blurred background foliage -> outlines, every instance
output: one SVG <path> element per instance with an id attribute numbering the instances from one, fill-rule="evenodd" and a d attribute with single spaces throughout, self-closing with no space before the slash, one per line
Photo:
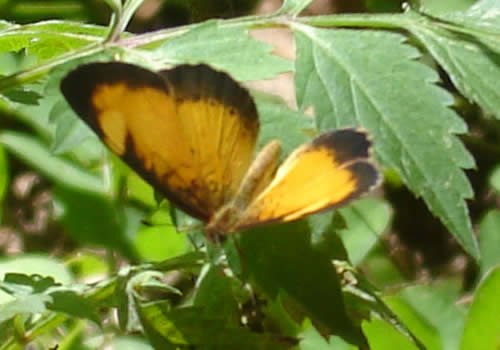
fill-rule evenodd
<path id="1" fill-rule="evenodd" d="M 47 140 L 53 140 L 61 130 L 60 119 L 57 131 L 53 122 L 65 116 L 54 112 L 53 108 L 58 92 L 50 77 L 45 81 L 28 84 L 24 90 L 10 92 L 9 99 L 23 103 L 20 109 L 1 104 L 0 129 L 20 132 L 2 141 L 10 145 L 19 145 L 17 155 L 0 148 L 0 252 L 0 277 L 13 272 L 51 276 L 61 283 L 93 282 L 114 274 L 122 266 L 129 263 L 161 262 L 191 251 L 201 240 L 200 235 L 179 233 L 174 224 L 179 222 L 188 227 L 194 223 L 156 196 L 153 190 L 113 156 L 105 155 L 106 167 L 113 169 L 105 180 L 110 186 L 103 189 L 91 172 L 103 166 L 103 148 L 97 140 L 86 138 L 88 130 L 76 129 L 75 133 L 81 133 L 81 146 L 58 144 L 59 150 L 47 147 Z M 341 219 L 334 225 L 348 250 L 357 254 L 349 256 L 365 278 L 389 295 L 384 301 L 416 329 L 429 349 L 473 349 L 474 333 L 460 346 L 457 336 L 466 321 L 466 305 L 482 277 L 498 263 L 500 212 L 496 209 L 500 187 L 499 151 L 472 138 L 474 132 L 494 138 L 488 131 L 497 124 L 484 117 L 483 111 L 460 96 L 442 70 L 442 86 L 454 94 L 456 107 L 473 132 L 462 139 L 475 158 L 479 169 L 468 172 L 477 197 L 470 206 L 473 222 L 480 235 L 481 263 L 477 264 L 466 255 L 439 220 L 432 215 L 425 205 L 388 173 L 386 183 L 376 198 L 367 198 L 339 211 L 346 221 L 357 223 L 354 227 L 343 228 Z M 136 33 L 200 22 L 212 18 L 232 18 L 245 15 L 266 13 L 278 8 L 282 2 L 269 0 L 149 0 L 142 5 L 130 25 L 130 31 Z M 48 0 L 0 0 L 0 18 L 11 23 L 27 24 L 49 19 L 60 19 L 107 25 L 111 13 L 104 1 Z M 107 342 L 101 340 L 117 329 L 111 327 L 98 331 L 91 325 L 70 320 L 59 349 L 89 349 L 104 343 L 115 349 L 150 347 L 141 336 L 121 336 Z M 328 1 L 315 1 L 303 15 L 358 12 L 375 13 L 402 11 L 402 0 Z M 413 349 L 406 339 L 386 335 L 396 332 L 385 323 L 375 321 L 363 327 L 365 332 L 372 335 L 373 349 Z M 302 329 L 300 349 L 351 349 L 350 345 L 335 336 L 326 341 L 310 324 Z M 4 76 L 35 66 L 42 56 L 31 56 L 22 50 L 0 55 L 0 74 Z M 470 0 L 419 0 L 418 5 L 435 15 L 464 10 L 476 1 Z M 266 321 L 284 318 L 283 306 L 277 302 L 265 308 Z M 193 263 L 194 274 L 180 277 L 180 288 L 193 288 L 194 278 L 202 268 Z M 58 181 L 61 172 L 86 184 L 86 188 L 75 189 L 71 184 Z M 221 291 L 228 292 L 227 281 L 217 279 L 217 272 L 205 271 Z M 473 302 L 471 318 L 481 318 L 483 299 Z M 144 308 L 139 315 L 144 319 L 153 318 L 160 309 Z M 147 283 L 140 286 L 152 293 L 178 293 L 153 288 Z M 27 142 L 21 133 L 35 134 L 39 142 Z M 488 296 L 494 288 L 485 284 L 480 291 Z M 131 322 L 125 329 L 133 331 L 137 321 L 124 317 Z M 64 154 L 57 161 L 53 161 L 53 152 Z M 146 330 L 151 340 L 156 338 L 154 330 Z M 40 171 L 39 163 L 45 163 L 50 170 Z M 48 336 L 41 344 L 55 344 Z M 0 296 L 0 301 L 10 300 L 6 293 Z M 98 27 L 89 29 L 89 33 L 102 30 Z M 35 157 L 38 161 L 30 163 L 28 157 Z M 85 171 L 74 164 L 86 165 Z M 255 242 L 244 241 L 250 248 Z M 127 288 L 134 289 L 135 285 L 127 283 Z M 419 217 L 419 225 L 415 226 L 415 217 Z M 246 295 L 238 301 L 252 299 Z M 4 329 L 0 334 L 12 335 Z M 74 125 L 61 126 L 70 130 Z M 346 252 L 335 252 L 336 257 Z"/>

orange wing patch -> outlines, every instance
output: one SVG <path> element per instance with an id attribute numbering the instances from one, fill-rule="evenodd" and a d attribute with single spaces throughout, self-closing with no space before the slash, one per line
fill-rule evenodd
<path id="1" fill-rule="evenodd" d="M 255 105 L 249 93 L 226 74 L 215 71 L 204 65 L 193 66 L 185 65 L 157 73 L 129 64 L 113 62 L 84 65 L 71 72 L 62 82 L 61 89 L 68 102 L 80 117 L 98 134 L 110 149 L 124 159 L 128 164 L 176 205 L 191 215 L 206 221 L 226 202 L 235 196 L 242 179 L 250 166 L 258 134 L 259 124 Z"/>

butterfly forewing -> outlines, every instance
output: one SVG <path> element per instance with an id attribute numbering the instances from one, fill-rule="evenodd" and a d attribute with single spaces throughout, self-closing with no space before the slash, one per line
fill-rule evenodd
<path id="1" fill-rule="evenodd" d="M 113 62 L 109 63 L 95 63 L 81 66 L 70 73 L 62 82 L 61 89 L 68 102 L 78 115 L 97 133 L 110 149 L 123 159 L 157 189 L 163 192 L 172 202 L 192 216 L 206 221 L 227 201 L 234 196 L 252 160 L 259 127 L 255 105 L 249 93 L 226 74 L 202 65 L 182 65 L 175 68 L 157 73 L 130 64 Z"/>

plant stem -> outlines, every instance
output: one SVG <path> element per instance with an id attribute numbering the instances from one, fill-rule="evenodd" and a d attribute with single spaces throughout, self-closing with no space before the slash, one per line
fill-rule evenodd
<path id="1" fill-rule="evenodd" d="M 403 14 L 348 14 L 305 17 L 292 17 L 287 15 L 275 14 L 260 16 L 249 16 L 241 18 L 216 21 L 220 28 L 225 28 L 237 26 L 249 28 L 280 27 L 284 26 L 294 28 L 298 28 L 302 26 L 371 28 L 395 30 L 410 30 L 417 25 L 425 25 L 429 23 L 437 23 L 447 30 L 470 32 L 468 27 L 464 28 L 447 22 L 435 21 L 416 12 L 409 11 Z M 51 60 L 45 62 L 39 66 L 0 79 L 0 92 L 4 91 L 16 86 L 33 81 L 41 77 L 53 68 L 72 59 L 88 56 L 105 50 L 113 46 L 131 48 L 150 48 L 159 45 L 164 41 L 181 35 L 203 24 L 198 23 L 175 28 L 137 35 L 121 39 L 118 37 L 130 19 L 133 11 L 143 0 L 129 0 L 125 15 L 121 13 L 122 18 L 117 18 L 111 32 L 103 43 L 96 44 L 94 43 L 74 51 L 69 52 Z"/>
<path id="2" fill-rule="evenodd" d="M 397 29 L 405 29 L 409 23 L 409 19 L 407 14 L 341 14 L 339 15 L 326 15 L 322 16 L 300 17 L 295 19 L 296 22 L 312 26 L 323 27 L 345 27 L 368 28 Z"/>

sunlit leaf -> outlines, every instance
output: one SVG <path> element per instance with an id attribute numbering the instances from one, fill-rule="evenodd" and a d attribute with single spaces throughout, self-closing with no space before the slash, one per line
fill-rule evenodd
<path id="1" fill-rule="evenodd" d="M 478 259 L 479 253 L 464 200 L 472 196 L 472 189 L 462 169 L 472 167 L 475 162 L 455 135 L 466 132 L 466 124 L 448 107 L 452 102 L 451 96 L 444 90 L 433 84 L 438 81 L 438 74 L 414 59 L 418 57 L 418 52 L 409 46 L 403 44 L 404 38 L 398 34 L 374 31 L 334 30 L 318 29 L 302 25 L 295 27 L 298 55 L 296 63 L 296 83 L 298 103 L 302 110 L 313 106 L 319 130 L 349 126 L 362 126 L 372 133 L 377 155 L 383 165 L 395 169 L 409 188 L 418 196 L 423 198 L 432 212 L 441 219 L 468 253 Z"/>

